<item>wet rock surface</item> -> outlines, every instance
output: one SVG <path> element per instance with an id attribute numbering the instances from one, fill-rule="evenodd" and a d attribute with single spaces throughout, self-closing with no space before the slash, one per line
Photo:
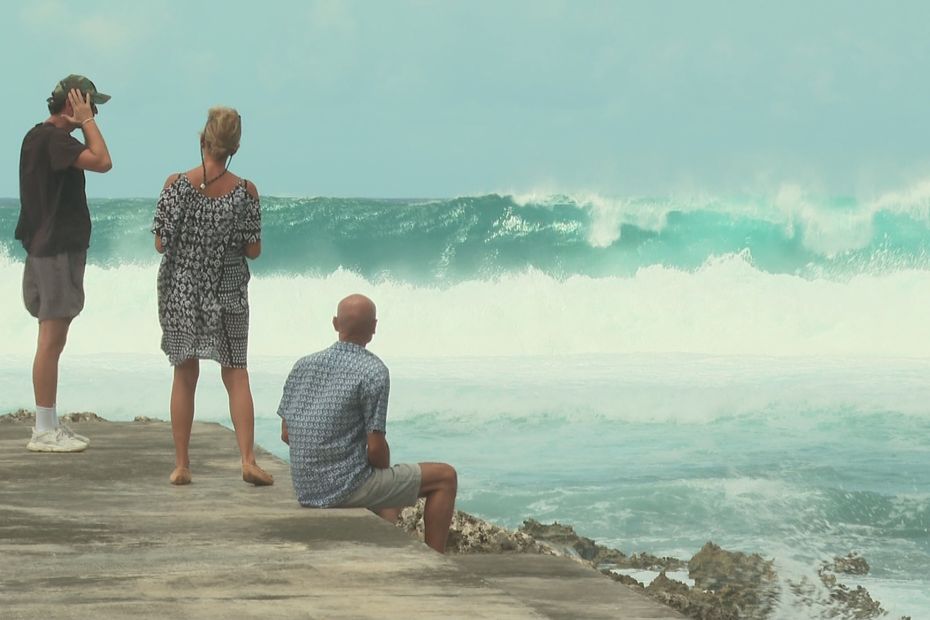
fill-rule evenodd
<path id="1" fill-rule="evenodd" d="M 689 576 L 695 583 L 694 589 L 713 593 L 721 607 L 735 613 L 736 617 L 749 618 L 767 618 L 773 612 L 780 591 L 772 560 L 766 560 L 757 554 L 749 554 L 727 551 L 709 541 L 689 562 Z"/>
<path id="2" fill-rule="evenodd" d="M 663 571 L 645 590 L 646 594 L 658 601 L 681 612 L 691 618 L 702 620 L 738 620 L 747 616 L 741 616 L 737 610 L 726 608 L 715 595 L 696 588 L 690 588 L 685 584 L 668 578 Z"/>
<path id="3" fill-rule="evenodd" d="M 835 557 L 832 563 L 825 564 L 823 568 L 828 571 L 838 574 L 857 575 L 866 575 L 870 572 L 870 567 L 867 561 L 862 556 L 855 553 L 850 553 L 846 556 L 840 557 Z"/>
<path id="4" fill-rule="evenodd" d="M 867 575 L 870 569 L 867 561 L 858 554 L 851 553 L 844 557 L 837 557 L 831 562 L 824 562 L 817 572 L 818 581 L 805 578 L 795 582 L 789 581 L 789 586 L 799 606 L 809 608 L 819 608 L 823 610 L 820 617 L 857 620 L 864 620 L 889 617 L 887 613 L 879 602 L 873 599 L 867 590 L 861 586 L 851 587 L 839 582 L 837 573 L 849 575 Z M 904 616 L 900 620 L 910 620 L 910 617 Z"/>

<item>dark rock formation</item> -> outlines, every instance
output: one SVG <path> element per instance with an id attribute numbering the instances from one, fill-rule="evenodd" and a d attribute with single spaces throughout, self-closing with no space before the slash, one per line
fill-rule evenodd
<path id="1" fill-rule="evenodd" d="M 795 605 L 800 609 L 821 609 L 820 617 L 855 620 L 865 620 L 887 616 L 887 612 L 881 607 L 880 603 L 874 600 L 864 588 L 858 586 L 854 589 L 837 582 L 835 575 L 829 571 L 819 570 L 820 585 L 804 577 L 798 582 L 789 582 L 789 586 L 795 598 Z"/>
<path id="2" fill-rule="evenodd" d="M 870 572 L 870 567 L 867 561 L 859 554 L 852 552 L 844 557 L 835 557 L 832 563 L 825 564 L 823 568 L 828 571 L 838 574 L 859 575 L 866 575 Z"/>
<path id="3" fill-rule="evenodd" d="M 35 417 L 35 413 L 24 409 L 19 409 L 19 410 L 0 416 L 0 424 L 5 424 L 27 422 L 34 423 Z"/>
<path id="4" fill-rule="evenodd" d="M 577 535 L 572 527 L 555 522 L 550 525 L 545 525 L 533 519 L 526 519 L 518 531 L 538 541 L 543 541 L 562 551 L 567 555 L 573 555 L 585 560 L 594 561 L 598 555 L 598 546 L 592 539 Z"/>
<path id="5" fill-rule="evenodd" d="M 608 567 L 662 570 L 681 570 L 687 568 L 687 563 L 676 558 L 660 557 L 645 553 L 628 556 L 618 550 L 597 544 L 591 539 L 577 534 L 571 526 L 556 522 L 550 525 L 543 524 L 533 519 L 527 519 L 519 530 L 537 540 L 546 542 L 562 552 L 562 554 L 576 557 L 590 562 L 599 567 L 610 566 Z"/>
<path id="6" fill-rule="evenodd" d="M 70 422 L 107 422 L 105 419 L 92 412 L 74 412 L 60 416 L 61 419 Z"/>
<path id="7" fill-rule="evenodd" d="M 823 564 L 817 573 L 820 583 L 803 578 L 798 582 L 789 582 L 790 589 L 795 596 L 799 606 L 810 608 L 819 607 L 823 609 L 822 617 L 855 620 L 865 620 L 886 617 L 887 613 L 878 601 L 874 600 L 865 588 L 858 586 L 852 588 L 838 581 L 835 573 L 858 575 L 868 574 L 869 566 L 865 559 L 853 552 L 844 557 L 836 557 L 833 562 Z M 908 616 L 900 620 L 911 620 Z"/>
<path id="8" fill-rule="evenodd" d="M 695 581 L 695 588 L 713 593 L 721 608 L 733 611 L 738 618 L 757 619 L 767 618 L 774 609 L 780 591 L 773 565 L 773 561 L 764 559 L 757 554 L 748 555 L 740 552 L 726 551 L 709 541 L 689 562 L 689 577 Z"/>
<path id="9" fill-rule="evenodd" d="M 740 615 L 739 611 L 722 605 L 718 597 L 711 593 L 705 592 L 696 588 L 690 588 L 685 584 L 668 578 L 663 571 L 644 591 L 652 598 L 668 606 L 678 610 L 689 617 L 699 620 L 738 620 L 751 617 Z"/>

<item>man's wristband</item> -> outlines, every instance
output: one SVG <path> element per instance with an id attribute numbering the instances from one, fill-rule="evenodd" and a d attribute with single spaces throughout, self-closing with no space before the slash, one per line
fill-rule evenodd
<path id="1" fill-rule="evenodd" d="M 81 121 L 81 125 L 82 127 L 87 124 L 87 123 L 95 120 L 94 116 L 90 118 L 86 119 L 83 121 Z"/>

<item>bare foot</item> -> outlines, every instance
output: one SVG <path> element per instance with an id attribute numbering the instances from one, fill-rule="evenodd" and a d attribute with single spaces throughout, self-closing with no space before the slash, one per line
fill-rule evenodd
<path id="1" fill-rule="evenodd" d="M 170 483 L 174 485 L 186 485 L 191 483 L 192 479 L 190 469 L 187 467 L 179 466 L 174 469 L 169 478 Z"/>
<path id="2" fill-rule="evenodd" d="M 245 482 L 258 486 L 268 486 L 273 485 L 274 481 L 273 476 L 264 471 L 256 463 L 246 463 L 242 465 L 242 477 Z"/>

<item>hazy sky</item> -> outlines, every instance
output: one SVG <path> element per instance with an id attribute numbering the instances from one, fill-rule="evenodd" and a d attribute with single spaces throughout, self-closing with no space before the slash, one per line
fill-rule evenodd
<path id="1" fill-rule="evenodd" d="M 167 174 L 199 162 L 197 135 L 211 104 L 238 107 L 245 121 L 242 148 L 231 169 L 255 181 L 265 195 L 447 196 L 490 191 L 596 192 L 612 196 L 683 191 L 733 192 L 789 183 L 838 194 L 890 189 L 930 176 L 930 2 L 831 2 L 514 0 L 313 2 L 306 0 L 147 2 L 94 0 L 5 2 L 0 37 L 7 88 L 3 109 L 0 196 L 18 196 L 17 165 L 22 134 L 47 116 L 44 102 L 57 80 L 72 72 L 86 74 L 114 99 L 101 109 L 100 123 L 114 159 L 113 171 L 89 180 L 88 193 L 94 196 L 155 196 Z"/>

